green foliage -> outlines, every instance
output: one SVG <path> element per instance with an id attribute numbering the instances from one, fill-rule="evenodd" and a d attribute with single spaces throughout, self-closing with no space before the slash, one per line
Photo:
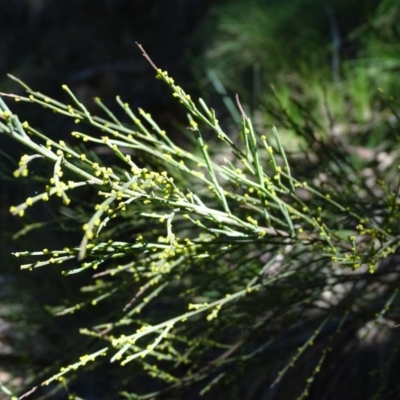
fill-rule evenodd
<path id="1" fill-rule="evenodd" d="M 389 95 L 398 96 L 399 86 L 396 72 L 399 62 L 398 18 L 399 5 L 393 0 L 363 2 L 362 6 L 356 1 L 314 2 L 306 0 L 268 2 L 256 0 L 248 3 L 236 1 L 225 3 L 216 9 L 214 17 L 217 28 L 209 35 L 204 68 L 212 69 L 226 88 L 240 93 L 253 110 L 263 109 L 262 120 L 276 124 L 285 143 L 292 141 L 293 136 L 280 121 L 281 111 L 276 105 L 275 96 L 278 96 L 281 104 L 299 125 L 311 114 L 323 136 L 326 132 L 343 136 L 353 144 L 364 144 L 362 133 L 372 125 L 382 122 L 390 111 L 377 92 L 378 87 Z M 376 131 L 376 140 L 383 139 Z"/>
<path id="2" fill-rule="evenodd" d="M 200 99 L 196 102 L 144 54 L 157 73 L 157 78 L 170 87 L 172 94 L 187 110 L 188 130 L 195 140 L 197 148 L 194 152 L 176 145 L 148 114 L 139 108 L 139 116 L 117 96 L 117 101 L 129 121 L 124 122 L 96 98 L 102 117 L 92 115 L 67 87 L 63 87 L 70 99 L 70 104 L 61 103 L 33 90 L 17 80 L 27 92 L 27 96 L 9 95 L 19 102 L 28 102 L 74 120 L 77 126 L 69 143 L 54 140 L 19 119 L 0 98 L 0 131 L 27 147 L 29 152 L 22 157 L 13 176 L 30 181 L 29 170 L 34 163 L 43 162 L 42 190 L 9 210 L 13 214 L 24 218 L 38 202 L 59 203 L 59 223 L 71 229 L 80 228 L 66 247 L 16 252 L 23 269 L 58 268 L 67 280 L 81 273 L 80 295 L 63 300 L 52 310 L 56 315 L 78 314 L 87 309 L 93 317 L 81 325 L 80 333 L 92 339 L 84 350 L 75 342 L 82 355 L 47 376 L 42 385 L 58 382 L 68 386 L 81 370 L 95 368 L 110 361 L 122 367 L 117 369 L 118 384 L 113 393 L 130 399 L 203 394 L 228 387 L 233 398 L 256 398 L 259 385 L 269 383 L 276 395 L 284 396 L 285 388 L 281 383 L 307 359 L 307 376 L 295 386 L 295 397 L 303 398 L 309 393 L 326 360 L 350 329 L 367 336 L 377 325 L 389 342 L 398 336 L 393 327 L 398 320 L 398 293 L 399 273 L 395 255 L 398 250 L 400 206 L 397 196 L 400 184 L 395 159 L 398 149 L 387 155 L 393 162 L 369 163 L 345 148 L 335 137 L 320 138 L 310 126 L 300 125 L 282 107 L 280 117 L 303 144 L 303 150 L 286 152 L 276 127 L 257 134 L 237 97 L 237 104 L 240 114 L 240 134 L 232 135 L 223 130 L 213 110 Z M 383 392 L 390 383 L 383 371 L 374 378 Z M 115 156 L 110 164 L 90 149 L 100 151 Z M 216 136 L 209 143 L 205 143 L 204 134 Z M 244 370 L 248 376 L 249 387 L 242 380 Z"/>

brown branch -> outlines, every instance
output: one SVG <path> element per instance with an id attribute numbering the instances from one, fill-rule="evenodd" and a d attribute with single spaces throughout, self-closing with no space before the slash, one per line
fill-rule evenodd
<path id="1" fill-rule="evenodd" d="M 237 93 L 235 96 L 237 105 L 242 117 L 243 118 L 249 119 L 248 118 L 241 104 L 239 99 L 239 95 Z"/>
<path id="2" fill-rule="evenodd" d="M 142 54 L 154 69 L 157 71 L 158 69 L 157 67 L 148 55 L 147 53 L 142 46 L 142 45 L 137 42 L 135 42 L 137 46 L 138 46 L 142 53 Z"/>

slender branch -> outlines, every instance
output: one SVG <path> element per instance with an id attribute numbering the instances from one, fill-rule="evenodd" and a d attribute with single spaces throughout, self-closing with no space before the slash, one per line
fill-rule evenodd
<path id="1" fill-rule="evenodd" d="M 137 42 L 135 42 L 137 46 L 138 46 L 141 51 L 143 56 L 144 56 L 153 68 L 154 68 L 157 72 L 158 68 L 152 60 L 144 49 L 142 45 Z"/>
<path id="2" fill-rule="evenodd" d="M 237 94 L 236 93 L 235 97 L 238 108 L 241 113 L 241 116 L 244 118 L 248 119 L 248 118 L 241 104 L 239 99 L 239 95 Z"/>

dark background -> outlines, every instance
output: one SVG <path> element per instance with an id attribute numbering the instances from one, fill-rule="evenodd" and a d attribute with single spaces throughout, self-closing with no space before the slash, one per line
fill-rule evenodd
<path id="1" fill-rule="evenodd" d="M 311 59 L 317 46 L 329 45 L 321 53 L 321 59 L 329 66 L 332 61 L 332 33 L 326 10 L 332 5 L 342 42 L 340 55 L 344 58 L 358 56 L 360 43 L 345 39 L 356 25 L 363 22 L 379 2 L 350 0 L 332 1 L 270 1 L 271 9 L 285 13 L 288 8 L 289 22 L 273 28 L 267 26 L 261 42 L 246 41 L 246 32 L 239 27 L 233 34 L 214 38 L 218 31 L 218 22 L 225 14 L 217 7 L 239 2 L 203 0 L 0 0 L 0 92 L 24 94 L 22 88 L 7 77 L 8 73 L 15 75 L 35 90 L 62 101 L 68 100 L 60 85 L 67 84 L 85 106 L 96 114 L 92 97 L 99 96 L 112 111 L 119 112 L 114 99 L 117 94 L 133 108 L 140 107 L 151 113 L 156 121 L 174 138 L 181 137 L 177 120 L 183 121 L 186 115 L 170 95 L 169 90 L 155 79 L 155 72 L 143 57 L 135 42 L 142 44 L 157 66 L 165 70 L 194 97 L 204 95 L 206 62 L 212 62 L 213 40 L 220 47 L 227 44 L 227 57 L 214 63 L 217 69 L 220 61 L 228 83 L 236 79 L 245 85 L 252 84 L 253 63 L 261 63 L 271 76 L 278 76 L 284 63 L 289 78 L 292 66 L 304 59 Z M 91 346 L 90 340 L 77 334 L 78 328 L 93 316 L 82 312 L 71 317 L 55 318 L 42 306 L 58 304 L 60 299 L 78 297 L 79 277 L 65 280 L 56 268 L 39 269 L 33 272 L 19 271 L 17 260 L 10 253 L 22 249 L 58 248 L 71 233 L 60 232 L 52 225 L 58 209 L 38 204 L 24 220 L 9 215 L 9 207 L 25 200 L 35 189 L 35 182 L 14 180 L 11 174 L 25 150 L 2 134 L 0 140 L 0 295 L 0 380 L 25 390 L 40 381 L 39 374 L 49 376 L 48 368 L 82 355 L 82 350 Z M 342 398 L 365 399 L 369 394 L 368 371 L 377 366 L 376 359 L 388 357 L 388 347 L 379 353 L 372 345 L 366 349 L 353 347 L 356 329 L 351 328 L 333 357 L 317 393 L 324 393 L 325 386 Z M 111 398 L 109 393 L 116 393 L 121 376 L 108 364 L 82 375 L 70 388 L 86 400 Z M 10 103 L 13 111 L 53 138 L 68 140 L 74 127 L 71 121 L 56 117 L 36 106 Z M 35 221 L 39 217 L 52 223 L 48 229 L 33 232 L 16 241 L 11 237 L 27 223 Z M 271 398 L 269 389 L 260 388 L 260 398 Z M 289 379 L 304 381 L 309 372 L 306 368 L 300 380 L 296 375 Z M 318 35 L 297 27 L 315 27 Z M 49 398 L 66 399 L 66 393 L 60 393 Z M 287 386 L 283 391 L 282 400 L 292 390 Z M 268 53 L 263 48 L 264 38 L 269 45 Z M 248 16 L 245 3 L 240 14 Z M 301 4 L 291 9 L 288 4 Z M 44 393 L 38 391 L 32 399 Z M 322 64 L 318 58 L 314 66 Z M 253 381 L 249 379 L 248 386 L 253 386 Z M 349 347 L 353 358 L 349 358 Z"/>

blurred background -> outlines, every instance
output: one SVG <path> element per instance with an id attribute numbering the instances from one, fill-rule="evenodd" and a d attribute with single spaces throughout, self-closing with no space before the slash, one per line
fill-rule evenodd
<path id="1" fill-rule="evenodd" d="M 167 71 L 193 97 L 201 96 L 216 110 L 225 129 L 235 131 L 239 116 L 232 102 L 235 93 L 239 93 L 245 108 L 261 130 L 276 123 L 286 144 L 294 151 L 301 148 L 301 141 L 292 135 L 288 118 L 300 124 L 309 123 L 324 137 L 335 135 L 343 138 L 360 157 L 360 163 L 367 162 L 393 145 L 392 131 L 384 128 L 393 122 L 393 112 L 382 99 L 382 95 L 399 98 L 400 42 L 400 7 L 395 0 L 252 0 L 247 2 L 232 0 L 170 0 L 166 1 L 122 0 L 0 0 L 0 92 L 23 94 L 23 89 L 6 76 L 11 73 L 33 89 L 63 101 L 68 101 L 60 86 L 66 83 L 85 106 L 95 113 L 94 97 L 100 97 L 109 108 L 118 112 L 114 96 L 119 95 L 134 108 L 141 107 L 148 111 L 170 136 L 188 146 L 181 133 L 185 123 L 185 113 L 170 95 L 169 90 L 156 80 L 154 71 L 144 59 L 135 42 L 142 44 L 157 66 Z M 23 150 L 5 136 L 0 136 L 0 381 L 22 393 L 34 384 L 54 366 L 80 356 L 91 341 L 77 334 L 82 322 L 95 317 L 84 312 L 73 317 L 53 318 L 47 307 L 78 296 L 73 279 L 65 280 L 56 268 L 22 273 L 11 254 L 14 250 L 57 247 L 71 232 L 56 230 L 56 207 L 35 208 L 55 234 L 37 233 L 16 234 L 27 224 L 35 222 L 35 214 L 28 221 L 10 217 L 9 207 L 22 201 L 35 190 L 35 181 L 24 184 L 11 178 Z M 9 103 L 20 118 L 54 138 L 68 140 L 74 124 L 33 106 Z M 74 383 L 74 389 L 85 399 L 111 399 L 120 376 L 110 366 L 86 374 Z M 30 398 L 46 397 L 58 399 L 67 398 L 67 393 L 38 392 Z M 335 398 L 365 399 L 367 390 L 362 393 Z M 291 399 L 289 392 L 273 398 Z M 259 399 L 271 398 L 262 390 Z M 354 378 L 364 379 L 365 370 Z M 363 363 L 373 363 L 374 356 Z"/>

